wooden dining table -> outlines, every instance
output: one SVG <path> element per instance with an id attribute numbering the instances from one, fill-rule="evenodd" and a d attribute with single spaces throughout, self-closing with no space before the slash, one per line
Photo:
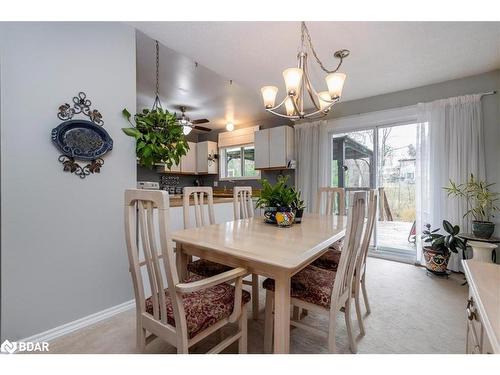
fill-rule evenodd
<path id="1" fill-rule="evenodd" d="M 172 238 L 176 246 L 176 260 L 180 278 L 184 279 L 187 275 L 187 264 L 189 256 L 194 256 L 234 267 L 244 267 L 251 273 L 275 279 L 274 336 L 274 353 L 288 353 L 290 338 L 290 285 L 292 276 L 327 251 L 329 246 L 345 236 L 347 217 L 341 216 L 310 214 L 305 214 L 301 224 L 296 224 L 287 228 L 281 228 L 275 225 L 264 223 L 264 217 L 256 217 L 177 231 L 172 233 Z"/>

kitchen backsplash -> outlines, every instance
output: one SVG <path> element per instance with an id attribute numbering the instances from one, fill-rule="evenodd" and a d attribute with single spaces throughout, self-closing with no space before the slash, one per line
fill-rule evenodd
<path id="1" fill-rule="evenodd" d="M 187 175 L 165 174 L 156 172 L 156 170 L 151 170 L 137 165 L 137 181 L 149 181 L 161 183 L 161 176 L 174 176 L 178 177 L 178 187 L 195 186 L 197 180 L 199 181 L 201 186 L 209 186 L 214 187 L 214 182 L 218 181 L 218 188 L 223 188 L 225 187 L 229 189 L 235 186 L 251 186 L 254 188 L 260 188 L 261 186 L 258 180 L 246 180 L 224 181 L 219 181 L 217 175 Z M 295 181 L 295 170 L 290 170 L 276 171 L 261 171 L 261 177 L 268 179 L 271 183 L 275 183 L 279 175 L 281 174 L 289 176 L 288 181 L 288 185 L 294 185 Z"/>

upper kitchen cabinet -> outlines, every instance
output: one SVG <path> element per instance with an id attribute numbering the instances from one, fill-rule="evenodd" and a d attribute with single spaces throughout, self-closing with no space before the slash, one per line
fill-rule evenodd
<path id="1" fill-rule="evenodd" d="M 193 142 L 187 142 L 189 146 L 189 149 L 186 155 L 181 158 L 181 172 L 184 173 L 192 174 L 196 174 L 197 160 L 197 143 Z"/>
<path id="2" fill-rule="evenodd" d="M 198 174 L 218 174 L 218 166 L 217 159 L 214 158 L 218 153 L 218 146 L 217 142 L 209 141 L 204 141 L 196 144 L 197 151 L 196 164 L 196 170 Z"/>
<path id="3" fill-rule="evenodd" d="M 161 165 L 157 167 L 157 171 L 161 173 L 166 173 L 189 174 L 196 174 L 197 162 L 197 143 L 193 142 L 187 142 L 189 146 L 189 150 L 188 150 L 187 154 L 182 157 L 178 165 L 173 165 L 170 169 L 165 165 Z"/>
<path id="4" fill-rule="evenodd" d="M 290 160 L 294 160 L 294 128 L 287 126 L 281 126 L 268 129 L 260 130 L 255 132 L 255 169 L 286 169 Z"/>

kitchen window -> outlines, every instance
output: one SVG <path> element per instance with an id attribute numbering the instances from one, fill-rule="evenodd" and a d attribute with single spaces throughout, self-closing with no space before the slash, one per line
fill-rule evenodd
<path id="1" fill-rule="evenodd" d="M 260 179 L 260 171 L 255 170 L 255 148 L 254 144 L 248 144 L 248 145 L 220 148 L 220 180 L 245 179 Z"/>

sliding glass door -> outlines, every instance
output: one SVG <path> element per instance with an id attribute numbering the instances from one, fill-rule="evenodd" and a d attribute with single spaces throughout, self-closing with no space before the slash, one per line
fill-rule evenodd
<path id="1" fill-rule="evenodd" d="M 381 256 L 393 257 L 409 260 L 415 256 L 414 234 L 412 234 L 412 225 L 415 219 L 415 176 L 416 124 L 405 124 L 398 126 L 374 127 L 369 129 L 344 133 L 334 134 L 332 141 L 331 186 L 345 187 L 346 191 L 378 189 L 379 195 L 378 217 L 372 242 L 374 252 Z"/>

